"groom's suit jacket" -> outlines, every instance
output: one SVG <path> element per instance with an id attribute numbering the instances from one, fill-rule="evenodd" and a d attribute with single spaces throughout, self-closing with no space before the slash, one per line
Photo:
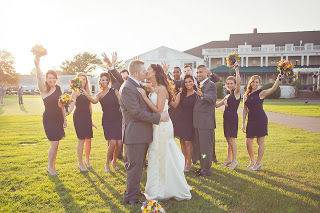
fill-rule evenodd
<path id="1" fill-rule="evenodd" d="M 203 129 L 215 129 L 216 127 L 215 114 L 216 92 L 216 88 L 215 83 L 214 83 L 209 79 L 208 79 L 203 83 L 202 90 L 203 95 L 202 97 L 198 97 L 193 110 L 193 122 L 194 128 Z"/>
<path id="2" fill-rule="evenodd" d="M 152 124 L 159 124 L 160 120 L 160 114 L 151 112 L 136 87 L 142 87 L 129 77 L 128 80 L 121 86 L 120 91 L 120 105 L 123 117 L 123 140 L 124 144 L 132 144 L 151 143 L 153 139 L 153 131 Z"/>

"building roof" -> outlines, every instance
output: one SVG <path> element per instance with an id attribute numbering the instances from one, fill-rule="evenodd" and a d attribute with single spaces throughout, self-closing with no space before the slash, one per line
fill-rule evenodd
<path id="1" fill-rule="evenodd" d="M 254 29 L 253 33 L 237 34 L 230 34 L 229 40 L 221 41 L 212 41 L 190 49 L 183 52 L 185 52 L 194 55 L 198 57 L 202 57 L 202 49 L 221 48 L 236 48 L 240 45 L 252 45 L 252 47 L 258 47 L 262 45 L 273 44 L 277 46 L 285 46 L 285 44 L 294 44 L 295 46 L 299 46 L 301 41 L 302 41 L 301 45 L 304 45 L 306 43 L 313 43 L 316 45 L 320 45 L 320 31 L 307 31 L 285 32 L 262 33 L 258 33 L 256 29 Z"/>

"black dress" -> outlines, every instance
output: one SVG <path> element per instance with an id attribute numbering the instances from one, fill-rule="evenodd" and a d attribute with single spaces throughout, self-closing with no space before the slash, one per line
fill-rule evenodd
<path id="1" fill-rule="evenodd" d="M 62 139 L 65 135 L 64 129 L 63 127 L 64 119 L 63 115 L 62 110 L 58 105 L 59 97 L 60 97 L 62 93 L 60 88 L 57 84 L 56 86 L 56 90 L 49 96 L 43 99 L 45 110 L 43 114 L 43 124 L 46 135 L 49 141 L 58 141 Z"/>
<path id="2" fill-rule="evenodd" d="M 227 105 L 229 106 L 225 107 L 225 108 L 223 116 L 224 122 L 223 121 L 224 131 L 224 136 L 227 138 L 234 137 L 232 138 L 237 138 L 238 128 L 238 115 L 237 111 L 240 103 L 241 98 L 240 98 L 237 100 L 234 94 L 234 89 L 230 94 L 227 100 Z"/>
<path id="3" fill-rule="evenodd" d="M 118 99 L 116 95 L 115 90 L 114 88 L 110 88 L 107 94 L 103 97 L 99 101 L 101 105 L 103 113 L 102 121 L 102 125 L 104 130 L 104 135 L 106 140 L 122 140 L 122 114 L 120 110 L 120 107 Z"/>
<path id="4" fill-rule="evenodd" d="M 86 139 L 93 138 L 92 123 L 92 118 L 90 110 L 90 102 L 87 97 L 81 94 L 77 97 L 76 102 L 76 108 L 73 114 L 73 119 L 74 125 L 78 139 Z"/>
<path id="5" fill-rule="evenodd" d="M 262 90 L 260 89 L 248 95 L 246 102 L 245 103 L 249 111 L 248 114 L 248 120 L 246 130 L 246 137 L 249 138 L 262 137 L 268 135 L 267 127 L 268 123 L 268 119 L 264 110 L 263 109 L 263 99 L 260 99 L 259 95 Z"/>
<path id="6" fill-rule="evenodd" d="M 196 93 L 193 94 L 189 96 L 184 97 L 183 96 L 179 105 L 179 111 L 177 111 L 176 122 L 175 132 L 175 136 L 183 140 L 190 141 L 192 141 L 194 138 L 193 116 L 193 110 L 197 97 Z"/>

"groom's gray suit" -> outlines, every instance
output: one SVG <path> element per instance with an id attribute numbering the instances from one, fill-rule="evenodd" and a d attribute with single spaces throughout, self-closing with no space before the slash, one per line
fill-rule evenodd
<path id="1" fill-rule="evenodd" d="M 138 194 L 140 194 L 140 184 L 144 163 L 145 156 L 149 143 L 151 143 L 153 139 L 153 131 L 152 124 L 159 124 L 161 115 L 158 113 L 152 113 L 143 99 L 136 87 L 141 87 L 136 81 L 129 77 L 127 81 L 122 86 L 120 89 L 120 105 L 123 117 L 123 141 L 126 146 L 126 154 L 127 160 L 126 164 L 127 178 L 126 182 L 127 186 L 124 198 L 124 202 L 136 202 Z"/>
<path id="2" fill-rule="evenodd" d="M 202 97 L 198 97 L 193 110 L 193 123 L 195 130 L 195 135 L 193 151 L 193 162 L 200 160 L 201 171 L 200 172 L 201 175 L 211 175 L 211 170 L 212 158 L 215 157 L 214 149 L 215 141 L 214 134 L 214 130 L 216 127 L 215 114 L 216 92 L 216 88 L 215 83 L 208 79 L 203 83 L 202 90 Z"/>

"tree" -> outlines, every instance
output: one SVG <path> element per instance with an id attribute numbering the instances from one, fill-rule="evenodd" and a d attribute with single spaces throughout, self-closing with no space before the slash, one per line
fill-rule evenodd
<path id="1" fill-rule="evenodd" d="M 18 83 L 19 79 L 14 66 L 15 64 L 15 59 L 11 53 L 5 50 L 0 50 L 0 86 L 16 85 Z"/>
<path id="2" fill-rule="evenodd" d="M 81 72 L 88 73 L 92 73 L 95 69 L 97 66 L 102 65 L 102 61 L 98 58 L 96 54 L 91 53 L 87 52 L 82 52 L 84 53 L 80 53 L 74 56 L 72 60 L 65 60 L 60 67 L 62 69 L 62 73 L 65 74 L 76 74 Z"/>

